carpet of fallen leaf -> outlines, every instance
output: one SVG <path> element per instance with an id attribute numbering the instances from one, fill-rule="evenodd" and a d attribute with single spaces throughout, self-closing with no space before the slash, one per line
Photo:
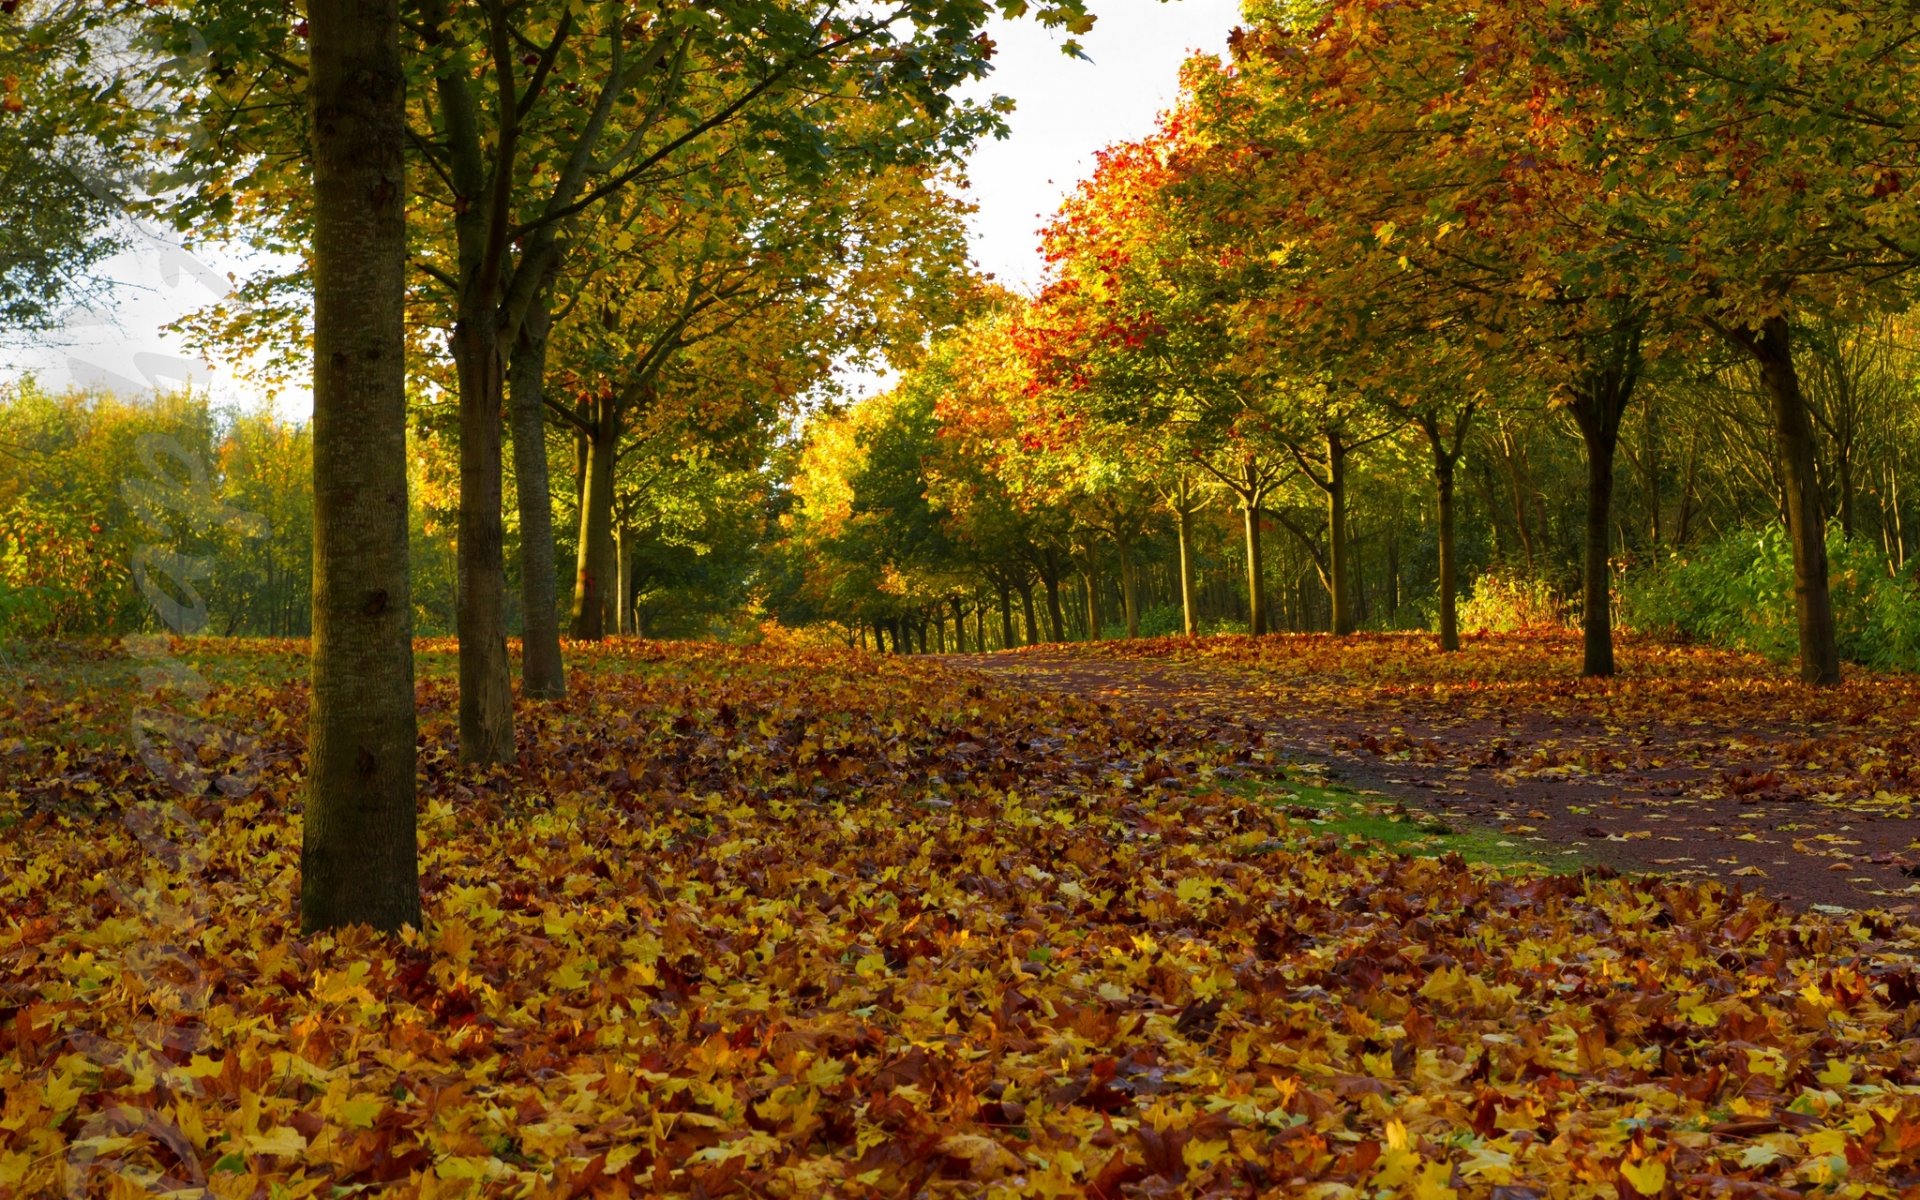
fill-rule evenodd
<path id="1" fill-rule="evenodd" d="M 53 648 L 12 668 L 0 722 L 0 1195 L 137 1195 L 175 1185 L 213 1196 L 1356 1196 L 1472 1197 L 1903 1196 L 1920 1189 L 1920 969 L 1911 932 L 1888 915 L 1805 915 L 1707 880 L 1501 874 L 1459 861 L 1349 852 L 1225 779 L 1275 770 L 1264 736 L 1230 722 L 1158 721 L 1152 709 L 1035 692 L 940 662 L 811 650 L 623 644 L 576 652 L 569 700 L 521 709 L 522 753 L 510 768 L 464 769 L 453 756 L 453 689 L 442 670 L 420 684 L 425 928 L 400 940 L 299 935 L 294 920 L 305 699 L 300 645 L 189 642 L 170 649 L 217 680 L 204 697 L 102 683 L 124 667 L 107 648 Z M 194 714 L 178 756 L 140 755 L 127 732 L 136 704 Z M 1461 684 L 1409 678 L 1408 692 Z"/>

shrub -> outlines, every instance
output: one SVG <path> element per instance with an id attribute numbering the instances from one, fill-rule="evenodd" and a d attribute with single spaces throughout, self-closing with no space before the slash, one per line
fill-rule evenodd
<path id="1" fill-rule="evenodd" d="M 1564 628 L 1568 623 L 1566 606 L 1552 587 L 1543 581 L 1489 571 L 1475 578 L 1470 594 L 1460 602 L 1457 615 L 1461 630 L 1500 632 Z"/>
<path id="2" fill-rule="evenodd" d="M 1629 577 L 1623 590 L 1622 622 L 1633 629 L 1750 650 L 1784 663 L 1798 656 L 1798 642 L 1791 550 L 1785 530 L 1776 524 L 1761 529 L 1737 531 L 1657 567 Z M 1846 660 L 1881 669 L 1920 670 L 1920 588 L 1911 580 L 1891 577 L 1884 554 L 1864 538 L 1846 538 L 1835 524 L 1828 529 L 1829 580 L 1841 654 Z"/>

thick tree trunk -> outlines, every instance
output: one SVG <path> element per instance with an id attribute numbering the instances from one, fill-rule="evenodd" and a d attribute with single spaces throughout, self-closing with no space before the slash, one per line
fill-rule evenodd
<path id="1" fill-rule="evenodd" d="M 1335 636 L 1352 634 L 1355 625 L 1352 607 L 1352 582 L 1349 578 L 1349 547 L 1347 523 L 1346 466 L 1347 448 L 1334 433 L 1326 435 L 1329 562 L 1331 604 L 1330 627 Z"/>
<path id="2" fill-rule="evenodd" d="M 953 616 L 955 644 L 956 653 L 967 653 L 967 646 L 965 630 L 965 612 L 959 597 L 949 597 L 949 603 Z"/>
<path id="3" fill-rule="evenodd" d="M 560 699 L 565 695 L 564 663 L 560 646 L 556 558 L 543 396 L 548 331 L 551 323 L 550 294 L 543 288 L 531 307 L 515 344 L 509 366 L 509 395 L 520 528 L 521 587 L 523 614 L 522 655 L 522 694 L 527 699 Z"/>
<path id="4" fill-rule="evenodd" d="M 1189 637 L 1197 636 L 1199 623 L 1197 618 L 1192 555 L 1193 527 L 1193 511 L 1190 507 L 1182 506 L 1177 514 L 1180 589 L 1183 615 L 1183 633 Z"/>
<path id="5" fill-rule="evenodd" d="M 609 399 L 598 403 L 596 422 L 589 440 L 580 517 L 575 581 L 569 635 L 578 640 L 598 640 L 605 636 L 610 602 L 615 587 L 617 567 L 612 531 L 614 475 L 619 434 L 618 415 Z"/>
<path id="6" fill-rule="evenodd" d="M 1019 586 L 1025 630 L 1025 645 L 1037 645 L 1041 640 L 1030 580 L 1023 580 Z"/>
<path id="7" fill-rule="evenodd" d="M 1436 462 L 1437 515 L 1439 564 L 1438 571 L 1439 644 L 1442 651 L 1456 651 L 1460 648 L 1457 608 L 1457 578 L 1454 497 L 1454 465 L 1442 456 Z"/>
<path id="8" fill-rule="evenodd" d="M 1262 585 L 1264 569 L 1257 502 L 1247 501 L 1242 504 L 1244 513 L 1249 596 L 1249 632 L 1256 636 L 1268 633 L 1267 608 Z"/>
<path id="9" fill-rule="evenodd" d="M 1840 683 L 1841 671 L 1828 578 L 1823 502 L 1818 488 L 1815 441 L 1808 410 L 1792 357 L 1789 325 L 1785 317 L 1774 317 L 1749 333 L 1746 344 L 1757 360 L 1772 409 L 1794 565 L 1796 612 L 1800 643 L 1801 675 L 1805 682 L 1822 686 Z"/>
<path id="10" fill-rule="evenodd" d="M 421 926 L 416 833 L 416 741 L 408 541 L 405 362 L 405 95 L 396 0 L 312 0 L 308 7 L 314 203 L 313 626 L 307 787 L 301 856 L 300 921 L 305 933 L 363 923 L 385 931 Z"/>

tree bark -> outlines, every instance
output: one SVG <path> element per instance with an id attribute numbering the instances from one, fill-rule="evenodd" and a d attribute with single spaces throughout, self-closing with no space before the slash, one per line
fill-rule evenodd
<path id="1" fill-rule="evenodd" d="M 1583 675 L 1594 677 L 1612 676 L 1615 670 L 1610 608 L 1609 533 L 1615 457 L 1621 421 L 1637 383 L 1640 367 L 1638 327 L 1627 327 L 1615 333 L 1612 343 L 1575 382 L 1570 412 L 1582 436 L 1587 460 L 1587 499 L 1583 559 Z"/>
<path id="2" fill-rule="evenodd" d="M 301 856 L 300 921 L 305 933 L 363 923 L 384 931 L 421 926 L 416 823 L 416 735 L 408 542 L 404 304 L 406 283 L 405 91 L 397 0 L 310 0 L 309 29 L 314 204 L 313 625 L 308 773 Z"/>
<path id="3" fill-rule="evenodd" d="M 600 640 L 606 633 L 609 604 L 615 586 L 617 567 L 612 532 L 614 475 L 620 430 L 619 412 L 613 399 L 604 397 L 596 402 L 596 419 L 588 439 L 585 482 L 582 495 L 575 581 L 569 635 L 578 640 Z"/>
<path id="4" fill-rule="evenodd" d="M 632 566 L 633 532 L 631 528 L 623 525 L 615 533 L 616 559 L 615 630 L 622 636 L 634 633 L 632 618 Z"/>
<path id="5" fill-rule="evenodd" d="M 961 600 L 957 597 L 950 597 L 948 601 L 953 615 L 955 648 L 957 653 L 967 653 L 967 646 L 965 628 L 965 613 Z"/>
<path id="6" fill-rule="evenodd" d="M 1132 538 L 1116 539 L 1119 553 L 1121 573 L 1122 601 L 1126 627 L 1126 638 L 1133 639 L 1139 637 L 1139 613 L 1137 573 L 1134 561 Z"/>
<path id="7" fill-rule="evenodd" d="M 1825 686 L 1840 683 L 1841 671 L 1829 585 L 1825 537 L 1825 516 L 1818 484 L 1815 441 L 1808 410 L 1792 355 L 1789 325 L 1785 317 L 1773 317 L 1745 335 L 1745 344 L 1758 362 L 1763 383 L 1771 403 L 1794 566 L 1796 613 L 1800 643 L 1801 677 L 1807 683 Z"/>
<path id="8" fill-rule="evenodd" d="M 459 642 L 460 712 L 460 755 L 462 762 L 484 764 L 510 761 L 515 754 L 509 659 L 506 651 L 501 406 L 504 393 L 504 366 L 495 307 L 489 298 L 482 303 L 466 305 L 451 339 L 460 381 L 460 507 L 458 519 L 456 628 Z"/>
<path id="9" fill-rule="evenodd" d="M 1024 622 L 1025 644 L 1031 646 L 1039 643 L 1041 639 L 1032 591 L 1031 580 L 1023 579 L 1019 586 Z"/>
<path id="10" fill-rule="evenodd" d="M 509 397 L 520 530 L 521 589 L 523 613 L 522 654 L 522 695 L 529 699 L 561 699 L 565 694 L 564 662 L 560 645 L 556 557 L 543 399 L 548 334 L 551 323 L 551 292 L 543 288 L 534 302 L 515 342 L 509 365 Z"/>
<path id="11" fill-rule="evenodd" d="M 1329 562 L 1331 604 L 1330 627 L 1334 636 L 1346 636 L 1353 632 L 1355 623 L 1351 605 L 1353 588 L 1349 575 L 1350 548 L 1347 533 L 1346 458 L 1348 449 L 1335 432 L 1326 434 Z"/>
<path id="12" fill-rule="evenodd" d="M 1098 641 L 1102 638 L 1097 590 L 1097 579 L 1090 565 L 1083 573 L 1086 605 L 1086 617 L 1088 625 L 1087 642 Z"/>
<path id="13" fill-rule="evenodd" d="M 1183 504 L 1177 513 L 1177 521 L 1180 585 L 1183 617 L 1183 634 L 1191 638 L 1198 633 L 1192 552 L 1193 528 L 1193 511 L 1191 507 Z"/>
<path id="14" fill-rule="evenodd" d="M 1268 614 L 1262 584 L 1264 571 L 1257 502 L 1243 501 L 1244 512 L 1249 594 L 1249 630 L 1252 635 L 1258 636 L 1268 633 Z"/>
<path id="15" fill-rule="evenodd" d="M 1051 640 L 1057 643 L 1066 641 L 1064 616 L 1060 596 L 1061 569 L 1056 551 L 1050 548 L 1045 552 L 1041 575 L 1046 594 L 1046 607 Z"/>
<path id="16" fill-rule="evenodd" d="M 1436 462 L 1437 518 L 1438 529 L 1439 647 L 1444 652 L 1458 651 L 1460 645 L 1457 603 L 1457 575 L 1454 498 L 1454 463 L 1442 460 Z"/>
<path id="17" fill-rule="evenodd" d="M 1011 649 L 1017 644 L 1012 615 L 1010 589 L 1005 582 L 996 582 L 997 587 L 1003 641 L 1002 649 Z"/>

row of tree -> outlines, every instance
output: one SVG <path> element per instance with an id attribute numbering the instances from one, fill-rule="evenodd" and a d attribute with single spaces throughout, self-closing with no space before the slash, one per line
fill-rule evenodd
<path id="1" fill-rule="evenodd" d="M 764 0 L 641 7 L 611 0 L 320 0 L 270 15 L 237 0 L 193 0 L 165 5 L 48 0 L 9 8 L 8 38 L 61 67 L 87 117 L 65 117 L 67 135 L 110 147 L 97 175 L 70 159 L 92 201 L 165 218 L 196 238 L 244 242 L 273 264 L 188 326 L 227 357 L 250 352 L 292 371 L 312 362 L 313 684 L 302 903 L 305 926 L 417 924 L 408 474 L 410 420 L 448 438 L 458 455 L 455 513 L 461 758 L 496 763 L 516 754 L 508 653 L 507 524 L 518 520 L 525 696 L 546 699 L 563 693 L 554 512 L 572 509 L 579 531 L 570 620 L 575 637 L 597 637 L 622 618 L 621 543 L 648 518 L 622 502 L 621 478 L 670 471 L 683 481 L 752 467 L 798 396 L 819 384 L 837 357 L 909 346 L 961 273 L 959 210 L 944 186 L 965 148 L 999 126 L 999 101 L 958 101 L 956 88 L 987 73 L 986 19 L 1029 11 L 1019 0 L 912 0 L 878 8 L 829 0 Z M 577 456 L 574 497 L 556 504 L 547 453 L 552 428 Z M 1034 6 L 1038 19 L 1078 33 L 1091 22 L 1078 0 Z M 505 450 L 512 443 L 514 511 L 509 515 Z"/>
<path id="2" fill-rule="evenodd" d="M 1438 2 L 1387 6 L 1339 1 L 1254 6 L 1228 60 L 1189 63 L 1180 100 L 1146 139 L 1110 148 L 1046 233 L 1049 282 L 1034 300 L 1002 297 L 952 333 L 938 356 L 881 405 L 907 414 L 865 418 L 878 428 L 932 421 L 943 453 L 927 458 L 925 501 L 981 564 L 971 579 L 1050 572 L 1017 564 L 1042 552 L 1089 562 L 1101 543 L 1130 596 L 1138 548 L 1161 508 L 1189 565 L 1195 519 L 1211 492 L 1242 512 L 1249 627 L 1268 629 L 1270 536 L 1277 528 L 1325 584 L 1327 628 L 1343 634 L 1356 626 L 1355 506 L 1377 525 L 1405 521 L 1405 507 L 1380 478 L 1423 463 L 1430 496 L 1435 619 L 1443 647 L 1457 645 L 1459 479 L 1483 484 L 1478 542 L 1540 570 L 1561 496 L 1581 498 L 1579 605 L 1588 675 L 1614 670 L 1612 593 L 1622 557 L 1673 551 L 1716 517 L 1782 517 L 1790 530 L 1802 675 L 1817 684 L 1840 677 L 1825 553 L 1827 517 L 1879 532 L 1892 570 L 1904 567 L 1910 515 L 1897 491 L 1913 417 L 1904 332 L 1920 242 L 1914 18 L 1903 6 L 1617 0 L 1587 5 Z M 802 471 L 802 545 L 857 544 L 873 501 L 843 498 Z M 896 557 L 865 597 L 940 596 L 950 585 L 925 580 L 928 540 L 901 533 Z M 1577 435 L 1577 477 L 1543 476 L 1548 421 Z M 1398 576 L 1391 538 L 1376 535 L 1375 570 Z M 1631 492 L 1642 517 L 1629 532 L 1613 501 Z M 875 464 L 889 439 L 869 434 Z M 1303 497 L 1322 510 L 1309 527 Z"/>

